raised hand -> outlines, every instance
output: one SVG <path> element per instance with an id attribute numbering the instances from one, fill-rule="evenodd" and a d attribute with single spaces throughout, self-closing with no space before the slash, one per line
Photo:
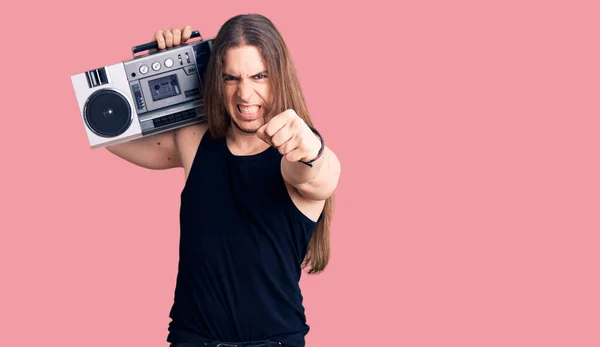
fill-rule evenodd
<path id="1" fill-rule="evenodd" d="M 289 109 L 275 116 L 267 123 L 262 126 L 257 132 L 258 137 L 268 144 L 276 148 L 285 158 L 288 162 L 296 162 L 300 161 L 307 162 L 317 157 L 321 148 L 321 142 L 319 138 L 309 127 L 299 115 L 293 110 Z"/>

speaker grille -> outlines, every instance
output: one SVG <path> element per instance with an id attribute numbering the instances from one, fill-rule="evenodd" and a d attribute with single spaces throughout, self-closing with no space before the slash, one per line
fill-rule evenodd
<path id="1" fill-rule="evenodd" d="M 101 90 L 92 94 L 88 100 L 84 112 L 84 118 L 89 128 L 94 132 L 99 135 L 107 137 L 115 137 L 125 132 L 131 123 L 132 113 L 129 103 L 124 96 L 117 92 L 112 90 Z"/>
<path id="2" fill-rule="evenodd" d="M 92 70 L 86 72 L 86 77 L 88 84 L 89 87 L 92 88 L 103 85 L 109 83 L 108 78 L 106 71 L 104 67 Z"/>

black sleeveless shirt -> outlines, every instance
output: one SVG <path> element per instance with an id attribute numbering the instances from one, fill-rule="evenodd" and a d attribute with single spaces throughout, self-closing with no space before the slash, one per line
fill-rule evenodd
<path id="1" fill-rule="evenodd" d="M 292 202 L 281 174 L 281 155 L 273 146 L 256 155 L 236 156 L 228 149 L 225 138 L 213 138 L 208 130 L 202 138 L 181 196 L 179 262 L 174 301 L 170 314 L 168 342 L 190 342 L 223 341 L 235 342 L 271 339 L 290 346 L 301 347 L 305 345 L 305 336 L 308 332 L 299 284 L 302 263 L 316 223 L 303 214 Z"/>

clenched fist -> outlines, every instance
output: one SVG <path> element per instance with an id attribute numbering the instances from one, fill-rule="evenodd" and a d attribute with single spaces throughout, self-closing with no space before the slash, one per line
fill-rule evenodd
<path id="1" fill-rule="evenodd" d="M 268 144 L 276 148 L 285 158 L 288 162 L 296 162 L 300 161 L 307 162 L 312 160 L 319 154 L 321 147 L 321 140 L 297 114 L 295 111 L 290 109 L 273 117 L 270 121 L 262 126 L 257 132 L 257 136 Z"/>

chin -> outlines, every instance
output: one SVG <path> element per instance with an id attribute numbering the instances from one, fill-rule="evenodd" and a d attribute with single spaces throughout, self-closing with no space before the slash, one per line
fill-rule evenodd
<path id="1" fill-rule="evenodd" d="M 234 126 L 242 132 L 248 134 L 255 134 L 259 129 L 262 125 L 263 124 L 254 125 L 254 122 L 253 122 L 249 124 L 249 122 L 241 122 L 238 120 L 234 119 L 233 122 Z"/>

